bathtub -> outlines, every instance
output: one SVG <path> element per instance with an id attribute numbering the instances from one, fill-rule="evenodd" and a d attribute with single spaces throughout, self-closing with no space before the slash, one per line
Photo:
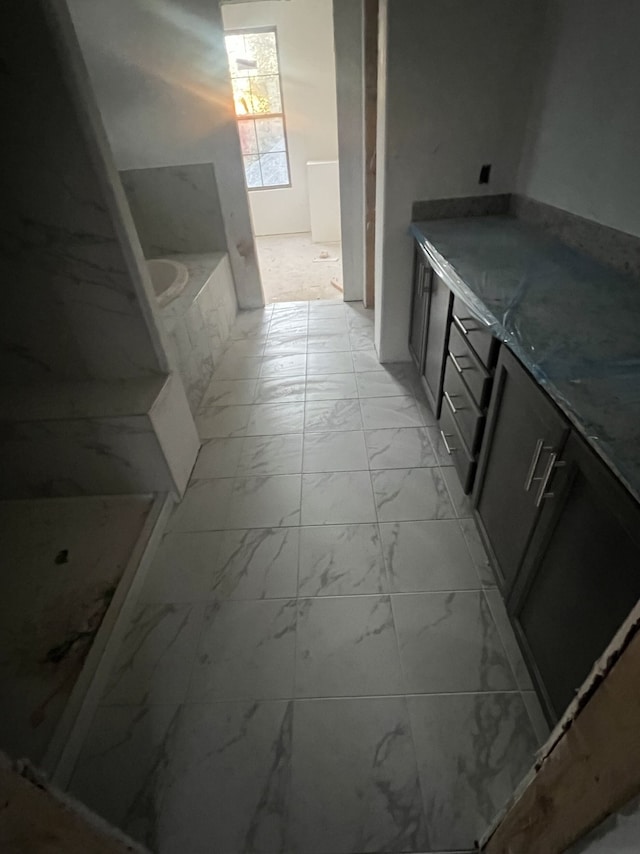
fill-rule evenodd
<path id="1" fill-rule="evenodd" d="M 155 294 L 160 306 L 165 306 L 182 293 L 189 280 L 189 272 L 187 267 L 179 261 L 170 259 L 159 258 L 146 261 Z"/>

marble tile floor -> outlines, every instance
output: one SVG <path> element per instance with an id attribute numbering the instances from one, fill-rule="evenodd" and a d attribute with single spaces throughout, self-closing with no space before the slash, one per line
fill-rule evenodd
<path id="1" fill-rule="evenodd" d="M 198 419 L 204 442 L 187 494 L 175 511 L 139 599 L 134 617 L 72 778 L 71 790 L 91 807 L 160 854 L 277 854 L 354 854 L 368 852 L 468 852 L 529 767 L 545 731 L 544 720 L 454 471 L 449 467 L 414 370 L 408 365 L 380 366 L 372 345 L 372 315 L 360 306 L 336 302 L 278 304 L 238 316 L 232 344 L 212 380 Z"/>

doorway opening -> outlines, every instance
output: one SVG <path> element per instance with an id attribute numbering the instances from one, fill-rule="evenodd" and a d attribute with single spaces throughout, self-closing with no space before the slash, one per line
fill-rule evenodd
<path id="1" fill-rule="evenodd" d="M 246 2 L 222 6 L 226 46 L 246 182 L 263 287 L 267 303 L 335 299 L 343 297 L 343 281 L 338 160 L 338 141 L 332 1 L 299 0 L 295 3 Z"/>

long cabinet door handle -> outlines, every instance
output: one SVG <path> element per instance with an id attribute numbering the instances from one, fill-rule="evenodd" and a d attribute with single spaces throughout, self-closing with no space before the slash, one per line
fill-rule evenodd
<path id="1" fill-rule="evenodd" d="M 453 438 L 453 434 L 445 434 L 444 431 L 440 430 L 440 434 L 448 454 L 450 455 L 458 449 L 450 447 L 448 443 L 447 438 Z"/>
<path id="2" fill-rule="evenodd" d="M 465 336 L 468 336 L 470 332 L 482 331 L 480 327 L 476 325 L 469 329 L 464 326 L 464 321 L 474 322 L 474 319 L 470 317 L 463 317 L 461 318 L 454 314 L 453 313 L 452 318 L 454 323 L 462 334 Z"/>
<path id="3" fill-rule="evenodd" d="M 458 397 L 461 395 L 451 395 L 445 391 L 444 396 L 451 410 L 454 415 L 456 414 L 465 407 L 461 407 L 457 408 L 453 402 L 452 397 Z"/>
<path id="4" fill-rule="evenodd" d="M 473 366 L 461 366 L 458 361 L 458 357 L 456 357 L 453 353 L 449 352 L 449 356 L 456 371 L 461 375 L 464 371 L 473 370 Z"/>
<path id="5" fill-rule="evenodd" d="M 529 492 L 534 480 L 538 480 L 541 478 L 535 478 L 535 475 L 542 451 L 544 450 L 551 451 L 553 446 L 546 446 L 544 443 L 544 439 L 538 439 L 534 451 L 528 471 L 524 487 L 525 491 Z"/>
<path id="6" fill-rule="evenodd" d="M 539 508 L 544 500 L 554 497 L 554 493 L 546 491 L 553 472 L 555 468 L 563 467 L 567 464 L 563 461 L 558 460 L 556 452 L 552 452 L 549 456 L 545 470 L 543 474 L 535 503 L 536 508 Z"/>

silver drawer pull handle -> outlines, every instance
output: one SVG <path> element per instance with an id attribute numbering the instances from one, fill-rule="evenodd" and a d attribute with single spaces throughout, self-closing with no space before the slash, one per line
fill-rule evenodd
<path id="1" fill-rule="evenodd" d="M 554 497 L 554 493 L 546 491 L 554 469 L 555 468 L 565 467 L 566 463 L 557 459 L 557 454 L 554 452 L 550 454 L 541 482 L 535 504 L 536 508 L 539 508 L 544 500 Z"/>
<path id="2" fill-rule="evenodd" d="M 444 396 L 453 414 L 457 414 L 461 410 L 466 407 L 456 407 L 453 402 L 452 397 L 459 397 L 462 395 L 456 394 L 451 395 L 447 392 L 444 392 Z"/>
<path id="3" fill-rule="evenodd" d="M 526 492 L 529 492 L 533 482 L 541 479 L 534 476 L 537 469 L 542 451 L 551 451 L 553 446 L 544 445 L 544 439 L 538 439 L 534 451 L 525 482 L 524 488 Z"/>
<path id="4" fill-rule="evenodd" d="M 460 365 L 457 359 L 463 356 L 457 357 L 452 353 L 450 351 L 449 355 L 453 365 L 456 371 L 461 375 L 464 371 L 473 370 L 473 366 L 467 366 L 465 367 Z"/>
<path id="5" fill-rule="evenodd" d="M 475 332 L 482 331 L 481 327 L 475 326 L 468 329 L 464 326 L 464 321 L 472 322 L 473 324 L 474 319 L 470 317 L 465 317 L 461 318 L 454 314 L 453 313 L 452 318 L 454 323 L 458 328 L 463 335 L 467 336 L 471 332 Z"/>
<path id="6" fill-rule="evenodd" d="M 450 456 L 458 449 L 450 447 L 447 441 L 447 438 L 454 438 L 453 434 L 446 434 L 440 429 L 440 433 L 447 452 Z"/>

